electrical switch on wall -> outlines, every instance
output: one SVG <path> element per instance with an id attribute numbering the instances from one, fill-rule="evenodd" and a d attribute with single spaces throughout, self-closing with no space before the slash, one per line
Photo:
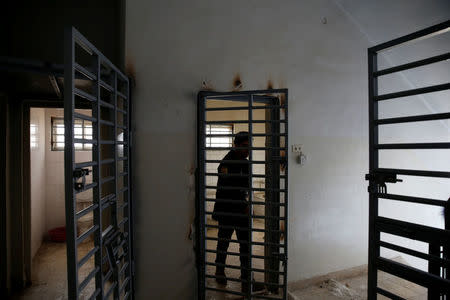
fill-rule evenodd
<path id="1" fill-rule="evenodd" d="M 298 164 L 303 165 L 306 163 L 306 155 L 302 153 L 302 145 L 298 144 L 294 144 L 293 146 L 292 144 L 292 152 L 294 153 L 296 161 Z"/>

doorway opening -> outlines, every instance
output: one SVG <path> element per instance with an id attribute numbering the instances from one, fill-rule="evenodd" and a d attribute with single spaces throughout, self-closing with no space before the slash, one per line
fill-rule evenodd
<path id="1" fill-rule="evenodd" d="M 197 217 L 198 223 L 199 291 L 200 299 L 258 299 L 286 299 L 287 249 L 286 225 L 287 221 L 287 144 L 287 90 L 269 90 L 265 91 L 234 92 L 230 93 L 201 92 L 199 95 L 198 112 L 198 179 Z"/>

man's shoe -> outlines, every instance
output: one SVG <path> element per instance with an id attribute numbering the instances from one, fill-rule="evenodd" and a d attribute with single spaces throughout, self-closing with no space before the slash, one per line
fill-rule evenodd
<path id="1" fill-rule="evenodd" d="M 224 269 L 217 268 L 216 271 L 215 275 L 216 277 L 216 281 L 218 284 L 225 285 L 227 284 L 227 279 L 225 274 Z"/>

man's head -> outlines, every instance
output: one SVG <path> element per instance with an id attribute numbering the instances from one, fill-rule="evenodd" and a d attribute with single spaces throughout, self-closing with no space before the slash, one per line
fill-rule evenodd
<path id="1" fill-rule="evenodd" d="M 249 137 L 248 132 L 244 131 L 240 131 L 242 132 L 237 133 L 234 140 L 234 146 L 237 147 L 248 147 L 249 145 Z M 249 150 L 247 149 L 235 149 L 236 153 L 243 159 L 248 157 L 249 153 Z"/>

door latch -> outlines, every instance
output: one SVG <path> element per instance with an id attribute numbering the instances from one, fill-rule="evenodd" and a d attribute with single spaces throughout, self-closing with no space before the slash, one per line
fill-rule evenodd
<path id="1" fill-rule="evenodd" d="M 90 171 L 89 169 L 85 168 L 78 168 L 73 171 L 73 176 L 75 179 L 74 186 L 75 190 L 79 191 L 83 190 L 86 184 L 86 176 L 89 175 Z M 82 182 L 78 181 L 81 177 L 81 181 Z"/>
<path id="2" fill-rule="evenodd" d="M 401 182 L 404 180 L 398 179 L 397 178 L 397 174 L 393 173 L 387 173 L 373 172 L 375 173 L 370 173 L 365 175 L 365 180 L 368 180 L 369 182 L 368 192 L 373 193 L 387 193 L 387 188 L 386 183 L 392 183 Z"/>

